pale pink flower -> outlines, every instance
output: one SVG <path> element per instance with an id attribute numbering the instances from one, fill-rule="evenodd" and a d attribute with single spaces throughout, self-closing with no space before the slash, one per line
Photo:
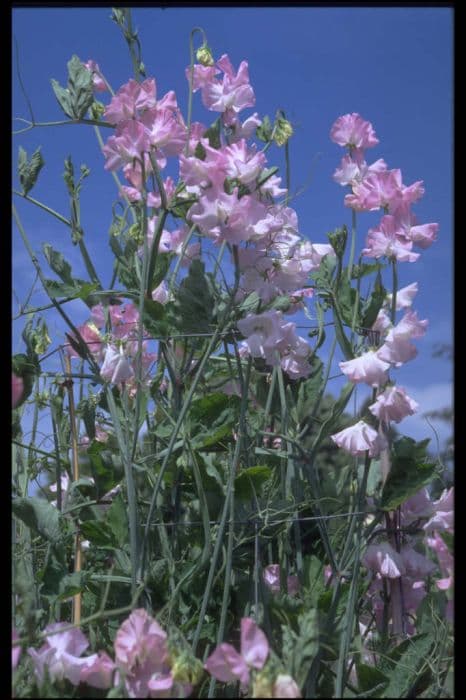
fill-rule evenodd
<path id="1" fill-rule="evenodd" d="M 220 74 L 220 70 L 214 66 L 204 66 L 201 64 L 194 64 L 192 72 L 192 87 L 193 93 L 197 92 L 198 90 L 206 87 L 210 83 L 214 81 L 216 75 Z M 184 72 L 188 81 L 191 81 L 191 68 L 189 65 Z"/>
<path id="2" fill-rule="evenodd" d="M 404 546 L 400 552 L 401 557 L 405 566 L 406 572 L 407 575 L 417 579 L 423 579 L 432 573 L 436 568 L 432 561 L 409 546 Z"/>
<path id="3" fill-rule="evenodd" d="M 12 409 L 15 409 L 20 402 L 23 395 L 24 389 L 24 382 L 22 377 L 18 376 L 12 371 Z"/>
<path id="4" fill-rule="evenodd" d="M 21 645 L 12 646 L 12 671 L 17 667 L 22 651 Z M 12 628 L 12 642 L 15 642 L 20 638 L 15 628 Z"/>
<path id="5" fill-rule="evenodd" d="M 244 108 L 255 105 L 255 98 L 253 90 L 249 83 L 248 64 L 246 61 L 242 61 L 236 74 L 227 55 L 225 54 L 217 61 L 216 66 L 224 72 L 222 82 L 216 78 L 206 81 L 202 88 L 202 100 L 204 105 L 210 110 L 220 112 L 231 111 L 230 119 L 233 120 L 235 115 Z"/>
<path id="6" fill-rule="evenodd" d="M 386 440 L 375 430 L 361 419 L 358 423 L 330 436 L 333 441 L 340 447 L 354 456 L 364 455 L 368 452 L 369 457 L 377 457 L 386 446 Z"/>
<path id="7" fill-rule="evenodd" d="M 381 218 L 378 228 L 369 229 L 366 241 L 366 247 L 361 251 L 364 256 L 368 257 L 379 258 L 383 256 L 390 258 L 394 258 L 400 262 L 414 262 L 419 258 L 419 254 L 411 252 L 412 246 L 412 242 L 403 236 L 399 235 L 399 230 L 396 223 L 395 217 L 391 215 L 386 215 Z"/>
<path id="8" fill-rule="evenodd" d="M 91 59 L 83 64 L 92 74 L 93 88 L 95 92 L 103 92 L 108 90 L 107 86 L 101 75 L 100 68 L 98 64 L 93 60 Z"/>
<path id="9" fill-rule="evenodd" d="M 114 644 L 115 650 L 115 662 L 125 674 L 125 684 L 129 697 L 137 698 L 152 697 L 164 697 L 160 695 L 171 689 L 173 685 L 173 680 L 168 663 L 167 635 L 153 618 L 143 609 L 138 609 L 133 611 L 120 627 L 116 635 Z"/>
<path id="10" fill-rule="evenodd" d="M 418 291 L 418 284 L 419 283 L 415 282 L 401 289 L 397 290 L 396 301 L 396 310 L 401 310 L 412 306 L 413 299 L 417 295 Z M 392 299 L 393 295 L 389 293 L 386 298 L 388 307 L 391 308 Z"/>
<path id="11" fill-rule="evenodd" d="M 378 357 L 383 360 L 392 363 L 397 367 L 416 356 L 418 350 L 409 342 L 413 338 L 420 338 L 425 334 L 428 323 L 428 320 L 419 320 L 415 311 L 407 310 L 398 324 L 389 331 L 384 344 L 377 352 Z"/>
<path id="12" fill-rule="evenodd" d="M 239 680 L 244 689 L 248 686 L 250 678 L 249 668 L 262 669 L 267 659 L 269 652 L 269 647 L 267 639 L 262 631 L 251 618 L 241 618 L 241 639 L 240 654 L 236 651 L 232 645 L 225 643 L 220 644 L 208 658 L 204 666 L 207 671 L 218 680 L 225 682 Z"/>
<path id="13" fill-rule="evenodd" d="M 237 326 L 239 330 L 246 338 L 246 344 L 251 355 L 255 357 L 261 357 L 267 360 L 271 364 L 276 364 L 276 360 L 274 352 L 279 342 L 283 337 L 282 324 L 282 314 L 278 311 L 271 310 L 260 314 L 250 314 L 242 320 L 238 321 Z"/>
<path id="14" fill-rule="evenodd" d="M 141 160 L 144 153 L 149 151 L 150 147 L 150 143 L 148 134 L 144 126 L 141 122 L 131 119 L 131 120 L 120 122 L 116 130 L 116 134 L 110 137 L 102 148 L 102 151 L 106 159 L 105 168 L 107 170 L 113 171 L 121 167 L 126 164 L 131 163 L 136 159 Z"/>
<path id="15" fill-rule="evenodd" d="M 374 323 L 370 329 L 374 331 L 378 331 L 381 335 L 385 335 L 385 333 L 392 325 L 390 318 L 386 312 L 382 308 L 378 314 Z"/>
<path id="16" fill-rule="evenodd" d="M 165 156 L 170 156 L 179 155 L 185 146 L 186 142 L 187 134 L 186 128 L 180 111 L 177 105 L 175 95 L 169 93 L 163 98 L 169 100 L 175 104 L 169 108 L 161 108 L 162 102 L 159 102 L 156 107 L 146 110 L 140 119 L 141 123 L 146 127 L 146 131 L 150 145 L 161 150 Z"/>
<path id="17" fill-rule="evenodd" d="M 132 368 L 129 360 L 125 354 L 122 346 L 118 349 L 113 345 L 108 345 L 105 352 L 105 359 L 100 371 L 101 377 L 110 383 L 117 384 L 124 382 L 134 376 L 134 372 Z"/>
<path id="18" fill-rule="evenodd" d="M 429 521 L 423 526 L 426 531 L 438 530 L 436 531 L 453 531 L 454 522 L 453 487 L 449 490 L 444 490 L 439 500 L 433 502 L 433 507 L 435 511 Z"/>
<path id="19" fill-rule="evenodd" d="M 296 683 L 292 677 L 286 674 L 281 674 L 277 676 L 277 677 L 273 686 L 273 698 L 302 698 L 299 688 Z"/>
<path id="20" fill-rule="evenodd" d="M 336 169 L 333 178 L 336 182 L 343 186 L 349 185 L 352 187 L 363 180 L 369 174 L 383 171 L 387 169 L 385 161 L 380 159 L 368 166 L 364 158 L 364 150 L 354 148 L 351 153 L 344 156 L 341 162 L 340 167 Z"/>
<path id="21" fill-rule="evenodd" d="M 162 304 L 166 304 L 170 298 L 170 293 L 166 282 L 164 280 L 152 291 L 152 299 Z"/>
<path id="22" fill-rule="evenodd" d="M 104 114 L 106 120 L 110 123 L 115 125 L 127 120 L 136 118 L 139 111 L 155 106 L 156 102 L 156 86 L 154 78 L 150 78 L 140 83 L 133 79 L 121 87 L 113 97 L 110 103 L 106 108 Z"/>
<path id="23" fill-rule="evenodd" d="M 280 592 L 280 564 L 271 564 L 264 568 L 263 575 L 264 584 L 275 594 Z M 299 589 L 299 581 L 297 576 L 292 575 L 287 577 L 287 589 L 288 595 L 295 595 Z"/>
<path id="24" fill-rule="evenodd" d="M 398 168 L 393 170 L 384 170 L 377 172 L 372 172 L 360 182 L 355 184 L 353 188 L 353 193 L 345 196 L 345 205 L 359 211 L 369 211 L 376 210 L 380 208 L 391 208 L 395 207 L 400 203 L 402 196 L 402 187 L 401 172 Z"/>
<path id="25" fill-rule="evenodd" d="M 341 146 L 346 146 L 352 148 L 367 148 L 375 146 L 379 143 L 372 125 L 370 122 L 366 121 L 357 113 L 352 113 L 341 116 L 337 119 L 332 126 L 330 133 L 331 140 Z"/>
<path id="26" fill-rule="evenodd" d="M 401 516 L 403 523 L 407 525 L 421 518 L 428 518 L 434 513 L 434 505 L 430 498 L 427 488 L 423 488 L 401 505 Z"/>
<path id="27" fill-rule="evenodd" d="M 388 379 L 387 371 L 390 367 L 389 363 L 379 358 L 376 352 L 370 350 L 359 357 L 346 361 L 340 362 L 339 365 L 341 370 L 348 378 L 352 383 L 360 383 L 362 382 L 374 387 L 377 387 L 385 383 Z"/>
<path id="28" fill-rule="evenodd" d="M 256 152 L 255 148 L 249 149 L 244 138 L 239 141 L 229 146 L 224 149 L 226 172 L 228 177 L 237 179 L 242 183 L 247 185 L 255 181 L 263 169 L 266 159 L 264 154 L 260 152 Z"/>
<path id="29" fill-rule="evenodd" d="M 98 363 L 102 358 L 103 354 L 103 345 L 101 336 L 96 326 L 92 323 L 88 322 L 77 327 L 77 329 L 82 339 L 88 347 L 88 351 Z M 81 357 L 76 350 L 68 343 L 65 350 L 70 357 L 79 358 Z M 70 335 L 78 344 L 78 340 L 72 332 Z"/>
<path id="30" fill-rule="evenodd" d="M 413 415 L 418 410 L 419 406 L 416 402 L 407 395 L 405 390 L 401 387 L 394 386 L 388 388 L 382 393 L 377 396 L 375 403 L 369 406 L 369 410 L 381 421 L 387 424 L 391 421 L 398 423 L 404 418 L 409 415 Z"/>
<path id="31" fill-rule="evenodd" d="M 87 684 L 95 688 L 104 689 L 112 687 L 113 683 L 113 677 L 116 667 L 116 665 L 106 652 L 100 652 L 84 659 L 86 663 L 82 665 L 80 673 L 79 681 Z"/>
<path id="32" fill-rule="evenodd" d="M 406 573 L 405 565 L 401 556 L 388 542 L 369 545 L 363 558 L 363 564 L 368 568 L 384 577 L 391 578 L 398 578 Z"/>
<path id="33" fill-rule="evenodd" d="M 61 622 L 46 626 L 47 637 L 45 642 L 41 648 L 37 650 L 29 647 L 28 652 L 32 659 L 36 676 L 40 684 L 44 681 L 46 667 L 52 682 L 66 678 L 74 685 L 78 685 L 80 681 L 81 669 L 85 666 L 93 663 L 94 657 L 80 658 L 82 653 L 88 648 L 89 643 L 85 636 L 80 630 L 75 628 L 60 632 L 63 627 L 67 627 L 67 623 Z"/>
<path id="34" fill-rule="evenodd" d="M 255 113 L 249 117 L 242 123 L 235 117 L 229 124 L 230 134 L 229 139 L 230 143 L 234 143 L 242 139 L 248 139 L 252 136 L 256 129 L 261 123 L 257 113 Z"/>
<path id="35" fill-rule="evenodd" d="M 398 228 L 406 238 L 422 249 L 426 249 L 436 240 L 439 227 L 438 223 L 431 223 L 418 225 L 417 218 L 411 211 L 408 203 L 402 202 L 396 209 L 394 214 Z"/>

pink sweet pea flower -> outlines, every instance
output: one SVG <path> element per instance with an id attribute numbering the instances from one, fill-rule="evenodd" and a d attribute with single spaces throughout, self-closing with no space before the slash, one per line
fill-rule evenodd
<path id="1" fill-rule="evenodd" d="M 92 74 L 93 86 L 95 92 L 103 92 L 108 90 L 107 86 L 101 75 L 100 69 L 98 64 L 93 60 L 91 59 L 83 64 Z"/>
<path id="2" fill-rule="evenodd" d="M 112 687 L 113 683 L 113 677 L 116 667 L 116 665 L 106 652 L 100 652 L 85 659 L 86 663 L 81 668 L 79 681 L 87 684 L 94 688 L 105 689 Z"/>
<path id="3" fill-rule="evenodd" d="M 242 123 L 236 117 L 230 121 L 228 127 L 230 130 L 230 134 L 229 139 L 230 143 L 234 143 L 242 139 L 248 139 L 252 136 L 256 129 L 261 123 L 261 119 L 259 118 L 257 113 L 255 113 L 249 117 Z"/>
<path id="4" fill-rule="evenodd" d="M 372 172 L 360 182 L 355 184 L 353 188 L 353 193 L 345 196 L 345 205 L 359 211 L 372 211 L 381 208 L 393 208 L 399 205 L 402 199 L 402 187 L 401 172 L 398 168 L 393 170 L 384 170 L 377 172 Z"/>
<path id="5" fill-rule="evenodd" d="M 264 568 L 263 575 L 264 584 L 275 594 L 280 592 L 280 564 L 271 564 Z M 297 576 L 292 575 L 287 577 L 287 591 L 288 595 L 295 595 L 299 589 L 299 581 Z"/>
<path id="6" fill-rule="evenodd" d="M 401 556 L 389 543 L 382 543 L 369 545 L 363 558 L 363 564 L 368 568 L 384 577 L 391 578 L 398 578 L 406 573 L 405 565 Z"/>
<path id="7" fill-rule="evenodd" d="M 264 154 L 260 152 L 256 153 L 255 149 L 248 149 L 246 142 L 243 138 L 237 143 L 232 144 L 224 149 L 226 172 L 228 177 L 237 179 L 242 183 L 246 185 L 254 182 L 263 169 L 266 159 Z"/>
<path id="8" fill-rule="evenodd" d="M 153 618 L 143 609 L 138 609 L 133 611 L 120 627 L 116 635 L 114 644 L 115 650 L 115 662 L 124 673 L 126 687 L 129 697 L 141 698 L 146 697 L 164 697 L 167 690 L 172 689 L 173 681 L 168 663 L 167 635 Z"/>
<path id="9" fill-rule="evenodd" d="M 388 388 L 382 393 L 378 395 L 375 403 L 369 406 L 369 410 L 381 421 L 388 425 L 392 421 L 398 423 L 404 418 L 409 415 L 413 415 L 418 410 L 419 406 L 416 402 L 407 395 L 405 390 L 401 387 L 394 386 Z"/>
<path id="10" fill-rule="evenodd" d="M 12 671 L 17 667 L 22 651 L 21 645 L 12 646 Z M 12 642 L 15 642 L 20 638 L 15 628 L 12 628 Z"/>
<path id="11" fill-rule="evenodd" d="M 413 299 L 417 295 L 418 291 L 418 284 L 419 283 L 415 282 L 401 289 L 397 290 L 396 301 L 396 310 L 400 310 L 411 307 Z M 388 307 L 391 308 L 392 298 L 393 294 L 389 293 L 386 298 Z"/>
<path id="12" fill-rule="evenodd" d="M 388 379 L 387 371 L 390 367 L 389 363 L 380 359 L 375 351 L 368 351 L 359 357 L 346 361 L 340 362 L 339 365 L 341 370 L 348 378 L 352 383 L 360 383 L 362 382 L 374 387 L 377 387 L 385 383 Z"/>
<path id="13" fill-rule="evenodd" d="M 407 525 L 421 518 L 428 518 L 434 513 L 434 505 L 430 498 L 427 488 L 423 488 L 401 505 L 401 516 L 403 524 Z"/>
<path id="14" fill-rule="evenodd" d="M 424 579 L 433 572 L 436 568 L 432 561 L 409 546 L 406 546 L 401 549 L 400 554 L 406 569 L 407 575 L 417 579 Z"/>
<path id="15" fill-rule="evenodd" d="M 378 357 L 383 360 L 392 363 L 397 367 L 416 356 L 418 351 L 410 341 L 413 338 L 420 338 L 425 334 L 428 323 L 428 320 L 419 320 L 415 311 L 408 310 L 398 324 L 389 331 L 384 344 L 377 352 Z"/>
<path id="16" fill-rule="evenodd" d="M 81 337 L 87 346 L 89 352 L 98 363 L 102 358 L 103 354 L 103 345 L 101 336 L 96 326 L 92 323 L 88 322 L 77 327 L 78 330 Z M 76 350 L 68 343 L 65 350 L 70 357 L 79 359 L 81 357 Z M 79 341 L 71 332 L 70 336 L 77 342 Z"/>
<path id="17" fill-rule="evenodd" d="M 116 130 L 116 134 L 110 137 L 102 148 L 102 151 L 106 159 L 105 166 L 106 170 L 114 171 L 126 164 L 132 164 L 135 159 L 141 160 L 144 154 L 150 150 L 150 145 L 149 134 L 141 122 L 132 119 L 126 121 L 120 122 Z"/>
<path id="18" fill-rule="evenodd" d="M 299 688 L 296 683 L 292 677 L 286 674 L 281 674 L 277 676 L 277 677 L 273 686 L 273 698 L 302 698 Z"/>
<path id="19" fill-rule="evenodd" d="M 381 218 L 378 228 L 369 229 L 366 241 L 366 247 L 361 251 L 364 256 L 368 257 L 379 258 L 383 256 L 390 258 L 394 258 L 400 262 L 414 262 L 419 258 L 419 254 L 411 252 L 413 242 L 401 235 L 399 230 L 394 216 L 390 215 L 386 215 Z"/>
<path id="20" fill-rule="evenodd" d="M 133 79 L 121 87 L 113 97 L 110 103 L 106 108 L 104 114 L 105 118 L 109 123 L 117 125 L 124 121 L 137 118 L 138 114 L 138 110 L 143 110 L 149 108 L 154 107 L 156 103 L 156 86 L 154 78 L 150 78 L 140 83 Z"/>
<path id="21" fill-rule="evenodd" d="M 231 122 L 237 113 L 243 109 L 255 105 L 255 98 L 253 90 L 249 83 L 248 64 L 246 61 L 242 61 L 239 67 L 236 75 L 229 59 L 225 53 L 217 62 L 216 66 L 224 72 L 222 82 L 216 78 L 206 81 L 202 87 L 202 102 L 210 111 L 224 112 L 228 111 Z"/>
<path id="22" fill-rule="evenodd" d="M 241 618 L 241 653 L 237 652 L 232 645 L 225 643 L 220 644 L 209 657 L 203 667 L 219 681 L 228 682 L 239 680 L 244 690 L 249 684 L 250 677 L 249 668 L 262 669 L 269 654 L 268 640 L 252 618 Z"/>
<path id="23" fill-rule="evenodd" d="M 370 122 L 366 121 L 357 113 L 352 113 L 341 116 L 337 119 L 331 128 L 330 135 L 331 140 L 341 146 L 346 146 L 352 148 L 367 148 L 375 146 L 379 143 L 372 125 Z"/>
<path id="24" fill-rule="evenodd" d="M 454 525 L 453 514 L 454 516 L 453 505 L 453 487 L 449 490 L 444 490 L 439 500 L 433 502 L 434 514 L 424 526 L 424 530 L 429 531 L 435 530 L 440 531 L 452 531 Z"/>
<path id="25" fill-rule="evenodd" d="M 15 409 L 20 402 L 24 392 L 24 382 L 22 377 L 18 376 L 12 371 L 12 409 Z"/>
<path id="26" fill-rule="evenodd" d="M 93 657 L 79 658 L 89 645 L 88 641 L 81 630 L 75 628 L 60 632 L 63 627 L 68 627 L 66 622 L 50 624 L 45 631 L 49 633 L 43 646 L 38 650 L 29 647 L 28 652 L 33 661 L 36 676 L 40 684 L 44 682 L 45 668 L 47 668 L 49 676 L 52 682 L 66 678 L 74 685 L 78 685 L 80 681 L 81 669 L 94 661 Z"/>
<path id="27" fill-rule="evenodd" d="M 365 455 L 368 450 L 369 457 L 377 457 L 383 449 L 387 446 L 385 438 L 365 422 L 361 421 L 329 437 L 340 447 L 354 456 Z"/>
<path id="28" fill-rule="evenodd" d="M 336 169 L 333 178 L 336 182 L 343 186 L 349 185 L 353 187 L 371 173 L 381 172 L 386 170 L 387 166 L 384 160 L 380 159 L 368 166 L 364 158 L 364 151 L 358 148 L 354 148 L 351 153 L 344 156 L 341 162 L 340 167 Z"/>
<path id="29" fill-rule="evenodd" d="M 130 363 L 124 352 L 122 347 L 120 346 L 119 350 L 113 345 L 108 345 L 106 349 L 104 363 L 100 371 L 102 378 L 111 383 L 118 384 L 127 380 L 134 376 L 134 373 Z"/>

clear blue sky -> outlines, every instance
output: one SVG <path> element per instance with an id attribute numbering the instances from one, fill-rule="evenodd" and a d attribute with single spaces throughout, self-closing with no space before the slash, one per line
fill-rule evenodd
<path id="1" fill-rule="evenodd" d="M 419 355 L 394 375 L 427 410 L 445 405 L 450 399 L 452 368 L 448 361 L 431 358 L 434 343 L 452 341 L 453 240 L 452 221 L 452 93 L 453 11 L 448 8 L 293 8 L 133 8 L 133 22 L 139 31 L 147 74 L 156 78 L 159 96 L 173 88 L 181 108 L 186 115 L 188 87 L 184 72 L 189 62 L 189 33 L 194 26 L 203 26 L 216 59 L 226 52 L 236 68 L 243 58 L 249 62 L 250 80 L 256 95 L 256 106 L 242 114 L 274 115 L 277 108 L 284 108 L 296 131 L 291 143 L 292 191 L 307 183 L 307 190 L 294 201 L 302 234 L 316 243 L 327 242 L 325 233 L 350 221 L 350 212 L 343 204 L 344 190 L 331 179 L 344 151 L 329 140 L 329 130 L 336 117 L 348 112 L 358 112 L 373 124 L 381 144 L 367 152 L 368 162 L 383 157 L 390 168 L 401 168 L 405 184 L 424 179 L 426 194 L 413 208 L 420 223 L 439 222 L 439 240 L 414 264 L 400 264 L 400 287 L 418 280 L 420 290 L 414 308 L 431 323 L 427 335 L 417 343 Z M 75 52 L 83 61 L 94 58 L 115 90 L 132 76 L 131 62 L 119 29 L 109 18 L 111 8 L 14 9 L 12 29 L 19 45 L 22 78 L 38 122 L 63 118 L 50 85 L 50 77 L 66 84 L 66 63 Z M 46 163 L 33 196 L 68 216 L 68 200 L 61 177 L 64 159 L 70 152 L 77 167 L 82 161 L 92 169 L 82 195 L 82 218 L 89 248 L 104 279 L 109 282 L 111 258 L 107 241 L 115 190 L 113 179 L 103 169 L 103 161 L 92 128 L 81 126 L 35 129 L 13 139 L 13 160 L 20 144 L 30 153 L 40 144 Z M 29 204 L 18 200 L 17 205 L 25 227 L 37 252 L 44 241 L 69 254 L 71 247 L 67 229 Z M 22 301 L 32 280 L 31 268 L 18 235 L 14 229 L 13 288 Z M 13 73 L 13 117 L 28 117 L 27 105 Z M 380 213 L 359 216 L 357 249 L 363 247 L 367 229 L 378 221 Z M 209 124 L 217 115 L 206 111 L 195 95 L 194 118 Z M 425 423 L 410 419 L 414 437 L 432 436 Z M 270 149 L 269 164 L 283 166 L 283 149 Z M 71 303 L 77 324 L 87 317 L 86 308 L 78 302 Z M 22 351 L 19 335 L 24 321 L 18 321 L 13 336 L 13 353 Z M 84 274 L 76 248 L 68 256 L 78 274 Z M 44 296 L 37 285 L 30 303 L 44 303 Z M 62 333 L 62 325 L 51 319 L 50 329 Z"/>

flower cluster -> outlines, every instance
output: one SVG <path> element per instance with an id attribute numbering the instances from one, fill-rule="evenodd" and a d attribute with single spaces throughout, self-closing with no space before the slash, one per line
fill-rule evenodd
<path id="1" fill-rule="evenodd" d="M 329 244 L 313 244 L 302 239 L 298 232 L 297 213 L 289 207 L 278 203 L 274 199 L 286 193 L 273 169 L 267 170 L 265 153 L 247 142 L 261 123 L 256 112 L 242 123 L 238 114 L 255 103 L 254 91 L 249 81 L 248 64 L 244 60 L 236 72 L 226 54 L 216 62 L 210 59 L 185 70 L 194 93 L 200 90 L 204 107 L 220 114 L 220 123 L 214 139 L 202 123 L 196 122 L 187 127 L 182 119 L 173 91 L 158 100 L 153 77 L 140 84 L 133 80 L 122 86 L 105 109 L 104 116 L 116 129 L 103 148 L 107 170 L 121 168 L 129 185 L 121 189 L 131 202 L 145 202 L 157 212 L 148 218 L 146 237 L 150 248 L 157 232 L 159 252 L 182 255 L 182 265 L 199 255 L 200 243 L 188 244 L 188 239 L 193 231 L 217 244 L 225 242 L 236 247 L 236 263 L 240 275 L 237 301 L 255 291 L 265 305 L 270 304 L 278 297 L 288 297 L 288 314 L 303 308 L 305 298 L 311 296 L 312 290 L 306 286 L 310 271 L 317 269 L 324 255 L 336 255 Z M 276 344 L 283 370 L 293 378 L 308 376 L 310 369 L 307 359 L 310 352 L 307 342 L 292 334 L 286 323 L 281 343 Z M 124 357 L 124 352 L 120 347 L 110 350 L 104 373 L 113 383 L 130 380 L 131 371 Z M 175 202 L 191 202 L 184 225 L 170 232 L 161 221 L 161 211 L 173 208 Z M 180 181 L 177 186 L 169 176 L 163 182 L 159 176 L 170 156 L 178 157 Z M 168 300 L 168 291 L 163 282 L 153 293 L 153 298 L 163 304 Z M 157 188 L 150 187 L 157 180 Z"/>
<path id="2" fill-rule="evenodd" d="M 83 632 L 62 622 L 49 625 L 45 630 L 46 640 L 39 649 L 29 648 L 28 653 L 32 660 L 37 681 L 39 686 L 43 684 L 47 676 L 52 683 L 66 679 L 74 686 L 84 683 L 94 688 L 106 689 L 123 685 L 129 698 L 188 697 L 203 676 L 203 666 L 192 654 L 188 647 L 174 634 L 171 640 L 157 622 L 143 609 L 135 609 L 120 626 L 114 639 L 114 660 L 104 650 L 88 656 L 81 656 L 89 648 L 89 643 Z M 263 632 L 251 618 L 242 618 L 241 623 L 241 651 L 237 652 L 231 644 L 221 643 L 205 662 L 204 669 L 220 682 L 240 681 L 243 690 L 248 690 L 252 680 L 256 685 L 258 680 L 257 672 L 262 670 L 262 685 L 266 676 L 272 690 L 266 697 L 302 697 L 295 681 L 288 675 L 267 671 L 266 662 L 269 655 L 269 644 Z M 13 669 L 17 665 L 22 647 L 16 646 L 13 651 L 12 659 Z M 18 638 L 17 631 L 13 630 L 12 638 L 15 642 Z"/>
<path id="3" fill-rule="evenodd" d="M 340 185 L 351 187 L 351 194 L 345 195 L 345 205 L 357 211 L 373 211 L 384 208 L 384 214 L 378 226 L 369 230 L 363 255 L 377 259 L 383 257 L 404 262 L 415 262 L 419 257 L 419 253 L 412 252 L 413 244 L 422 249 L 428 248 L 436 238 L 438 229 L 437 223 L 419 225 L 410 207 L 424 194 L 423 181 L 418 181 L 409 186 L 403 184 L 400 169 L 388 170 L 384 160 L 380 159 L 371 165 L 367 165 L 364 155 L 364 149 L 377 145 L 378 141 L 371 123 L 363 120 L 360 115 L 353 113 L 338 118 L 332 127 L 330 135 L 333 141 L 339 145 L 348 147 L 348 154 L 343 157 L 340 167 L 334 172 L 334 178 Z"/>
<path id="4" fill-rule="evenodd" d="M 370 230 L 363 254 L 377 258 L 385 256 L 394 264 L 398 261 L 414 261 L 420 256 L 410 252 L 414 242 L 424 248 L 434 240 L 438 224 L 429 224 L 423 227 L 400 228 L 401 222 L 414 221 L 408 207 L 424 193 L 421 181 L 407 187 L 402 184 L 400 170 L 389 171 L 382 159 L 369 166 L 364 159 L 364 149 L 375 146 L 378 142 L 373 126 L 359 115 L 354 113 L 339 117 L 331 128 L 332 141 L 349 149 L 334 177 L 336 181 L 352 188 L 352 194 L 345 197 L 345 203 L 359 211 L 367 211 L 384 208 L 389 212 L 382 219 L 379 229 Z M 398 423 L 404 418 L 415 413 L 418 407 L 417 403 L 407 395 L 405 389 L 391 385 L 388 372 L 392 368 L 397 368 L 417 355 L 417 349 L 411 341 L 424 335 L 428 324 L 428 320 L 419 320 L 417 313 L 410 308 L 418 289 L 417 283 L 413 283 L 395 292 L 395 311 L 404 310 L 404 315 L 398 323 L 387 312 L 393 301 L 393 294 L 388 295 L 371 330 L 380 335 L 383 343 L 350 360 L 340 362 L 340 370 L 353 383 L 363 383 L 377 390 L 376 401 L 369 406 L 369 410 L 378 420 L 381 427 L 378 431 L 362 421 L 332 436 L 337 445 L 354 455 L 363 455 L 367 452 L 370 457 L 377 457 L 388 445 L 383 433 L 392 421 Z"/>
<path id="5" fill-rule="evenodd" d="M 138 332 L 139 312 L 133 304 L 117 305 L 111 305 L 106 308 L 99 304 L 91 308 L 91 319 L 77 328 L 89 352 L 97 362 L 102 363 L 100 371 L 101 376 L 104 380 L 117 385 L 125 384 L 131 397 L 136 391 L 136 358 L 138 351 Z M 148 340 L 144 340 L 142 344 L 142 351 L 141 360 L 143 371 L 143 383 L 149 383 L 149 369 L 157 358 L 156 354 L 148 351 Z M 79 357 L 79 352 L 70 344 L 66 350 L 71 357 Z M 70 337 L 77 343 L 78 338 Z"/>
<path id="6" fill-rule="evenodd" d="M 412 622 L 417 609 L 426 594 L 426 580 L 439 570 L 432 560 L 418 550 L 422 547 L 426 553 L 431 549 L 436 555 L 442 578 L 435 578 L 435 585 L 439 590 L 450 591 L 446 611 L 447 618 L 452 621 L 453 609 L 453 600 L 451 596 L 453 585 L 453 558 L 440 533 L 453 533 L 453 489 L 445 490 L 437 501 L 432 501 L 426 488 L 424 488 L 402 504 L 400 511 L 401 522 L 404 528 L 415 523 L 425 532 L 424 542 L 420 541 L 413 536 L 405 535 L 403 544 L 398 552 L 392 545 L 385 541 L 369 545 L 363 558 L 363 563 L 372 574 L 368 593 L 379 630 L 382 626 L 384 579 L 400 579 L 403 598 L 403 608 L 408 620 L 407 630 L 411 635 L 416 631 Z"/>

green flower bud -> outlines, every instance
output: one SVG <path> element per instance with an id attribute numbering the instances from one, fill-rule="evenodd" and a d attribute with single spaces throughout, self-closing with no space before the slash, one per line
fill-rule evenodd
<path id="1" fill-rule="evenodd" d="M 183 683 L 188 683 L 192 685 L 197 685 L 203 677 L 204 671 L 203 666 L 201 661 L 193 656 L 191 652 L 187 651 L 182 651 L 179 656 L 177 656 L 171 668 L 173 680 Z"/>
<path id="2" fill-rule="evenodd" d="M 102 118 L 105 110 L 105 105 L 101 102 L 97 100 L 94 100 L 94 101 L 90 108 L 91 115 L 92 119 L 99 120 Z"/>
<path id="3" fill-rule="evenodd" d="M 285 145 L 293 133 L 293 129 L 289 121 L 280 117 L 276 121 L 275 126 L 275 130 L 274 139 L 275 143 L 279 146 Z"/>
<path id="4" fill-rule="evenodd" d="M 273 686 L 271 678 L 269 677 L 269 673 L 263 673 L 263 672 L 256 675 L 252 685 L 252 698 L 273 698 Z"/>
<path id="5" fill-rule="evenodd" d="M 208 45 L 204 43 L 196 52 L 196 58 L 199 63 L 204 66 L 214 66 L 214 61 L 211 50 Z"/>
<path id="6" fill-rule="evenodd" d="M 140 228 L 140 224 L 133 224 L 128 230 L 128 235 L 131 239 L 135 240 L 138 245 L 142 245 L 144 240 L 144 238 Z"/>

